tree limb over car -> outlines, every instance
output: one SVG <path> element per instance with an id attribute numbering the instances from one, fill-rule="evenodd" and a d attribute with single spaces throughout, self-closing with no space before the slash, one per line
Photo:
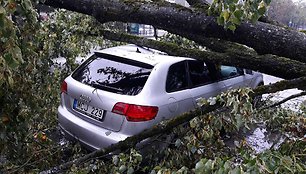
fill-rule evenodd
<path id="1" fill-rule="evenodd" d="M 306 63 L 306 34 L 293 30 L 280 27 L 265 23 L 259 22 L 253 24 L 245 22 L 238 26 L 235 32 L 227 30 L 217 24 L 215 17 L 209 16 L 205 13 L 201 12 L 175 4 L 162 1 L 153 2 L 141 1 L 126 1 L 104 0 L 91 1 L 81 0 L 71 1 L 73 0 L 46 0 L 44 4 L 58 8 L 62 8 L 73 11 L 93 16 L 100 22 L 104 23 L 112 21 L 131 22 L 152 25 L 158 28 L 166 30 L 175 34 L 178 34 L 184 37 L 190 33 L 205 37 L 209 37 L 218 38 L 243 44 L 255 49 L 260 54 L 272 54 L 300 61 Z M 179 29 L 180 33 L 175 32 Z"/>
<path id="2" fill-rule="evenodd" d="M 183 48 L 175 44 L 152 40 L 123 33 L 117 33 L 105 30 L 100 33 L 105 38 L 111 40 L 131 43 L 159 50 L 164 52 L 170 55 L 176 56 L 191 57 L 199 60 L 212 62 L 219 63 L 226 65 L 236 66 L 240 67 L 259 71 L 268 74 L 276 76 L 287 79 L 291 79 L 299 77 L 306 75 L 306 64 L 298 61 L 287 59 L 289 58 L 280 57 L 268 54 L 266 55 L 257 55 L 256 53 L 248 52 L 243 52 L 238 49 L 232 49 L 232 52 L 218 53 L 219 52 L 192 49 Z M 282 71 L 282 74 L 278 73 Z"/>

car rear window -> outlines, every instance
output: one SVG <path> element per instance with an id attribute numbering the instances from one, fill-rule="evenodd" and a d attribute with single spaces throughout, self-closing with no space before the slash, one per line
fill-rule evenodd
<path id="1" fill-rule="evenodd" d="M 146 82 L 154 66 L 129 59 L 102 53 L 96 53 L 86 61 L 72 74 L 72 78 L 80 82 L 101 90 L 127 95 L 136 95 L 140 93 Z"/>

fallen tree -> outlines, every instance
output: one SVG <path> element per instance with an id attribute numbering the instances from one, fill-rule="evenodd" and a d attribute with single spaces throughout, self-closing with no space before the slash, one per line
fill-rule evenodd
<path id="1" fill-rule="evenodd" d="M 208 16 L 205 12 L 194 9 L 192 9 L 163 1 L 152 2 L 144 1 L 127 1 L 105 0 L 90 1 L 84 0 L 78 0 L 74 1 L 70 0 L 46 0 L 44 4 L 57 8 L 62 8 L 73 11 L 93 16 L 100 22 L 104 23 L 112 21 L 131 22 L 152 25 L 158 28 L 183 36 L 187 36 L 191 33 L 203 38 L 204 39 L 208 37 L 218 38 L 246 45 L 254 49 L 260 54 L 273 54 L 306 63 L 306 35 L 300 32 L 261 22 L 257 22 L 256 24 L 245 22 L 240 25 L 234 32 L 227 30 L 217 24 L 216 18 L 212 16 Z"/>
<path id="2" fill-rule="evenodd" d="M 287 79 L 294 79 L 287 81 L 282 81 L 272 85 L 260 87 L 254 90 L 254 95 L 258 95 L 275 92 L 286 89 L 295 88 L 305 90 L 306 58 L 306 38 L 305 34 L 292 30 L 262 22 L 252 23 L 244 22 L 234 32 L 227 30 L 217 24 L 215 17 L 207 16 L 205 9 L 187 8 L 166 2 L 130 1 L 88 1 L 80 0 L 76 1 L 64 0 L 46 0 L 44 4 L 77 12 L 93 16 L 101 23 L 106 23 L 112 21 L 131 22 L 147 24 L 187 38 L 194 41 L 199 44 L 208 48 L 206 51 L 200 50 L 183 48 L 171 43 L 166 43 L 133 36 L 122 33 L 117 33 L 106 31 L 78 33 L 78 31 L 73 31 L 79 34 L 102 36 L 107 39 L 112 40 L 131 43 L 156 49 L 166 52 L 170 55 L 192 57 L 201 60 L 252 69 Z M 174 127 L 188 121 L 197 116 L 208 113 L 220 107 L 223 104 L 219 103 L 215 105 L 206 104 L 200 109 L 182 115 L 145 131 L 109 147 L 94 152 L 59 166 L 56 170 L 63 170 L 69 167 L 73 164 L 80 164 L 89 159 L 105 155 L 119 149 L 123 150 L 134 147 L 139 142 L 149 137 L 169 131 Z M 198 3 L 205 3 L 205 1 L 188 1 L 194 4 Z"/>
<path id="3" fill-rule="evenodd" d="M 2 122 L 0 122 L 1 138 L 3 138 L 2 130 L 7 130 L 8 136 L 4 135 L 4 141 L 1 145 L 13 144 L 13 146 L 4 146 L 1 153 L 7 150 L 12 150 L 6 155 L 14 154 L 17 160 L 10 163 L 4 168 L 11 172 L 12 166 L 19 166 L 16 171 L 26 167 L 23 171 L 45 169 L 46 167 L 58 165 L 58 158 L 50 159 L 48 164 L 43 161 L 50 155 L 47 145 L 48 139 L 43 131 L 51 123 L 50 115 L 55 115 L 58 98 L 57 89 L 60 78 L 58 74 L 51 76 L 48 71 L 49 66 L 45 61 L 52 56 L 62 55 L 52 50 L 62 50 L 63 55 L 74 60 L 76 52 L 76 39 L 80 42 L 86 42 L 83 36 L 90 35 L 98 37 L 102 36 L 106 39 L 132 43 L 157 49 L 166 52 L 170 55 L 193 57 L 197 59 L 252 69 L 291 80 L 282 81 L 272 85 L 258 87 L 253 95 L 257 95 L 279 91 L 286 89 L 295 88 L 305 90 L 305 63 L 306 43 L 305 34 L 290 29 L 261 22 L 254 23 L 244 22 L 233 32 L 217 24 L 215 16 L 207 16 L 207 6 L 203 6 L 206 2 L 202 0 L 188 0 L 193 6 L 188 8 L 162 1 L 147 1 L 99 0 L 95 1 L 79 0 L 48 0 L 40 2 L 54 7 L 66 9 L 92 16 L 103 24 L 111 21 L 128 22 L 134 22 L 152 25 L 157 28 L 162 29 L 189 39 L 206 48 L 205 50 L 190 49 L 179 47 L 174 43 L 168 43 L 145 39 L 125 34 L 99 30 L 91 30 L 87 24 L 83 26 L 83 16 L 79 18 L 71 28 L 63 22 L 58 30 L 55 25 L 38 25 L 30 1 L 26 0 L 16 6 L 14 1 L 6 2 L 0 6 L 0 23 L 5 22 L 4 28 L 0 28 L 0 34 L 5 33 L 4 38 L 0 40 L 6 44 L 0 44 L 0 52 L 6 52 L 13 51 L 13 56 L 9 54 L 4 55 L 5 60 L 0 75 L 2 90 L 0 91 L 1 101 L 4 107 L 0 110 Z M 90 159 L 102 156 L 118 149 L 122 150 L 131 148 L 144 139 L 169 131 L 174 127 L 191 119 L 213 111 L 223 106 L 221 102 L 215 105 L 205 104 L 202 108 L 163 123 L 110 147 L 96 151 L 55 168 L 55 172 L 69 168 L 73 164 L 79 165 Z M 12 59 L 23 58 L 26 62 L 15 63 Z M 83 28 L 82 32 L 74 30 L 76 25 Z M 76 37 L 66 37 L 74 34 L 81 34 Z M 59 151 L 52 151 L 50 158 Z M 61 42 L 67 42 L 67 45 L 59 46 Z M 3 14 L 8 15 L 3 22 Z M 2 5 L 7 13 L 3 13 Z M 66 20 L 72 20 L 69 15 Z M 19 13 L 14 13 L 17 8 Z M 47 106 L 53 107 L 50 110 Z M 23 66 L 17 68 L 19 64 Z M 48 65 L 44 67 L 40 65 Z"/>

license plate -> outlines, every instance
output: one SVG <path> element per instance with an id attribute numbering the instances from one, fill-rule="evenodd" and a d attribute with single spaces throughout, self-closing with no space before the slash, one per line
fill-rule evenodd
<path id="1" fill-rule="evenodd" d="M 96 119 L 100 121 L 102 121 L 103 117 L 104 110 L 101 109 L 96 107 L 91 106 L 83 102 L 79 101 L 75 99 L 74 98 L 73 109 L 86 115 L 92 118 Z"/>

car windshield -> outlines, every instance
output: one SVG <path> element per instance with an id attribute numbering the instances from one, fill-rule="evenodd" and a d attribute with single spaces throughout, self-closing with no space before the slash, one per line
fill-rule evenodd
<path id="1" fill-rule="evenodd" d="M 111 92 L 128 95 L 137 95 L 142 90 L 153 67 L 151 65 L 136 61 L 128 59 L 106 54 L 100 53 L 96 53 L 90 58 L 75 71 L 72 76 L 75 80 L 91 86 L 95 88 Z"/>

